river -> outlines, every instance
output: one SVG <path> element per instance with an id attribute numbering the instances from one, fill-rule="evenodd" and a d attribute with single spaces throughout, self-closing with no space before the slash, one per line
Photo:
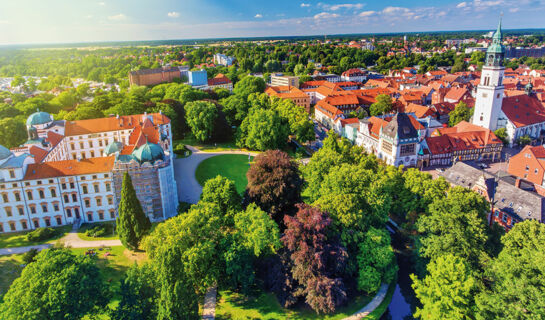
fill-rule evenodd
<path id="1" fill-rule="evenodd" d="M 417 302 L 414 292 L 411 286 L 413 281 L 410 278 L 410 274 L 414 273 L 413 264 L 410 258 L 406 253 L 401 240 L 396 234 L 392 234 L 392 244 L 396 252 L 396 256 L 399 268 L 398 275 L 398 280 L 392 300 L 386 312 L 381 318 L 381 320 L 409 320 L 413 319 L 412 314 L 414 313 Z"/>

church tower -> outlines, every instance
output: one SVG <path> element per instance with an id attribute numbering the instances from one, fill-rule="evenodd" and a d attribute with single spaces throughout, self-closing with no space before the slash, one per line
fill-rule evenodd
<path id="1" fill-rule="evenodd" d="M 498 119 L 501 111 L 504 90 L 503 81 L 505 67 L 503 65 L 505 49 L 502 43 L 501 18 L 497 29 L 493 36 L 492 44 L 488 48 L 486 54 L 486 62 L 482 69 L 480 82 L 477 88 L 476 100 L 475 105 L 472 123 L 496 131 Z"/>

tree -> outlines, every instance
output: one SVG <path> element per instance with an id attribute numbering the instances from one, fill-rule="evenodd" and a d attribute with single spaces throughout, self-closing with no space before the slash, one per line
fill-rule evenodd
<path id="1" fill-rule="evenodd" d="M 277 223 L 281 224 L 284 220 L 283 216 L 294 212 L 294 205 L 300 202 L 301 198 L 300 195 L 303 182 L 299 174 L 297 164 L 284 152 L 277 150 L 269 150 L 257 156 L 247 173 L 248 182 L 247 189 L 247 194 L 250 202 L 254 202 L 263 210 L 268 213 Z"/>
<path id="2" fill-rule="evenodd" d="M 475 314 L 474 296 L 477 291 L 477 281 L 471 274 L 470 267 L 465 263 L 464 259 L 451 254 L 445 254 L 432 261 L 427 267 L 428 275 L 423 279 L 418 279 L 415 275 L 411 275 L 416 296 L 420 300 L 422 307 L 416 309 L 415 316 L 422 319 L 473 319 Z"/>
<path id="3" fill-rule="evenodd" d="M 379 94 L 376 98 L 376 102 L 370 105 L 370 112 L 371 116 L 374 116 L 386 114 L 391 112 L 393 108 L 391 97 L 388 95 L 383 94 Z"/>
<path id="4" fill-rule="evenodd" d="M 220 100 L 219 104 L 223 105 L 223 110 L 230 125 L 235 126 L 239 126 L 246 117 L 248 113 L 249 108 L 249 104 L 247 102 L 244 98 L 237 95 L 232 95 L 228 97 Z"/>
<path id="5" fill-rule="evenodd" d="M 520 136 L 516 141 L 518 145 L 522 147 L 531 143 L 532 141 L 532 140 L 529 135 L 523 135 L 525 136 Z"/>
<path id="6" fill-rule="evenodd" d="M 225 88 L 214 88 L 214 92 L 217 96 L 218 99 L 221 99 L 226 98 L 230 96 L 230 91 Z"/>
<path id="7" fill-rule="evenodd" d="M 295 75 L 303 75 L 305 70 L 305 66 L 302 64 L 297 64 L 296 66 L 295 64 L 294 71 Z"/>
<path id="8" fill-rule="evenodd" d="M 112 319 L 117 320 L 137 320 L 142 319 L 146 320 L 156 319 L 157 315 L 157 307 L 156 300 L 158 296 L 156 278 L 155 273 L 150 264 L 146 264 L 139 266 L 135 264 L 127 272 L 124 279 L 121 282 L 120 294 L 121 296 L 119 304 L 115 310 L 111 314 Z"/>
<path id="9" fill-rule="evenodd" d="M 449 126 L 452 127 L 462 121 L 469 121 L 472 115 L 473 111 L 473 109 L 468 107 L 465 103 L 461 101 L 456 106 L 454 110 L 449 113 Z"/>
<path id="10" fill-rule="evenodd" d="M 485 278 L 488 282 L 487 289 L 481 292 L 476 298 L 479 311 L 477 319 L 545 319 L 545 225 L 534 220 L 526 220 L 516 224 L 501 240 L 504 246 L 498 257 L 494 259 L 485 273 Z"/>
<path id="11" fill-rule="evenodd" d="M 298 141 L 303 142 L 314 140 L 315 135 L 313 122 L 309 118 L 308 114 L 302 106 L 297 105 L 292 101 L 288 99 L 279 99 L 274 97 L 271 104 L 273 108 L 277 110 L 280 116 L 288 122 L 290 133 L 294 135 Z"/>
<path id="12" fill-rule="evenodd" d="M 449 253 L 462 258 L 475 270 L 479 269 L 488 257 L 486 245 L 488 238 L 487 214 L 489 210 L 489 204 L 482 196 L 473 191 L 460 187 L 450 189 L 446 198 L 436 200 L 430 205 L 429 214 L 420 216 L 416 224 L 419 235 L 417 244 L 419 255 L 432 261 L 445 254 Z"/>
<path id="13" fill-rule="evenodd" d="M 250 76 L 247 76 L 238 82 L 237 82 L 234 88 L 234 93 L 244 99 L 246 99 L 252 93 L 260 93 L 264 92 L 266 86 L 265 82 L 262 78 Z"/>
<path id="14" fill-rule="evenodd" d="M 328 237 L 331 221 L 327 213 L 305 204 L 299 204 L 297 213 L 294 217 L 285 215 L 284 220 L 286 227 L 282 241 L 289 251 L 293 266 L 291 270 L 293 277 L 302 289 L 296 291 L 295 295 L 304 297 L 308 305 L 318 313 L 330 313 L 335 311 L 337 307 L 343 304 L 347 299 L 346 289 L 342 277 L 347 256 L 346 250 L 342 247 L 334 237 Z"/>
<path id="15" fill-rule="evenodd" d="M 137 250 L 141 240 L 149 231 L 151 227 L 151 223 L 149 219 L 145 214 L 135 192 L 129 173 L 125 172 L 123 179 L 121 193 L 121 198 L 118 211 L 118 216 L 116 220 L 118 234 L 120 239 L 124 246 L 132 250 Z"/>
<path id="16" fill-rule="evenodd" d="M 190 102 L 185 105 L 186 119 L 188 125 L 191 129 L 191 131 L 194 136 L 198 141 L 203 142 L 211 138 L 214 128 L 214 123 L 218 115 L 218 111 L 216 107 L 213 103 L 204 101 L 193 101 L 195 102 Z"/>
<path id="17" fill-rule="evenodd" d="M 100 271 L 91 257 L 80 255 L 76 256 L 67 249 L 50 249 L 41 251 L 36 257 L 36 262 L 27 265 L 23 270 L 20 277 L 13 282 L 3 298 L 3 302 L 0 306 L 0 317 L 7 320 L 30 319 L 48 320 L 53 319 L 81 319 L 84 315 L 93 313 L 99 307 L 104 307 L 109 299 L 109 294 Z"/>
<path id="18" fill-rule="evenodd" d="M 265 151 L 265 150 L 282 148 L 286 144 L 288 137 L 288 124 L 273 110 L 267 110 L 259 108 L 252 108 L 249 113 L 240 126 L 237 133 L 237 145 L 241 147 L 246 147 L 252 150 L 256 150 Z"/>
<path id="19" fill-rule="evenodd" d="M 396 258 L 390 243 L 390 235 L 386 229 L 376 229 L 371 227 L 367 233 L 364 241 L 359 244 L 359 252 L 357 256 L 358 268 L 358 289 L 369 294 L 376 292 L 380 287 L 382 283 L 391 283 L 397 275 L 397 269 Z"/>
<path id="20" fill-rule="evenodd" d="M 16 118 L 5 118 L 0 120 L 0 145 L 10 148 L 16 147 L 24 143 L 27 137 L 26 128 L 25 124 L 21 121 Z"/>
<path id="21" fill-rule="evenodd" d="M 229 217 L 229 224 L 233 223 L 232 219 L 237 212 L 241 210 L 242 199 L 236 189 L 234 181 L 233 181 L 219 175 L 215 178 L 207 180 L 203 188 L 200 199 L 202 201 L 216 204 L 226 217 Z"/>
<path id="22" fill-rule="evenodd" d="M 70 121 L 77 120 L 81 120 L 101 118 L 105 116 L 104 115 L 102 111 L 91 105 L 79 105 L 74 111 L 70 111 L 64 118 L 66 120 Z"/>
<path id="23" fill-rule="evenodd" d="M 509 143 L 507 134 L 506 129 L 507 128 L 500 128 L 496 130 L 495 129 L 494 133 L 498 139 L 499 139 L 504 143 L 502 144 L 506 145 Z"/>

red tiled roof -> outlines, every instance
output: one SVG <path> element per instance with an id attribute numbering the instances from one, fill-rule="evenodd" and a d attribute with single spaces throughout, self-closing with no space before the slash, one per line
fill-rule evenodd
<path id="1" fill-rule="evenodd" d="M 446 99 L 448 99 L 458 101 L 468 92 L 466 88 L 459 88 L 453 87 L 446 93 L 445 98 Z"/>
<path id="2" fill-rule="evenodd" d="M 210 86 L 221 85 L 231 83 L 231 80 L 224 75 L 220 73 L 213 78 L 212 79 L 208 79 L 208 85 Z"/>
<path id="3" fill-rule="evenodd" d="M 63 176 L 70 176 L 106 172 L 110 172 L 113 168 L 115 159 L 115 155 L 110 157 L 93 158 L 81 160 L 69 160 L 49 162 L 29 164 L 25 175 L 24 180 L 29 180 L 40 179 Z"/>
<path id="4" fill-rule="evenodd" d="M 141 125 L 140 124 L 144 115 L 132 115 L 126 116 L 112 117 L 85 120 L 71 121 L 66 121 L 65 128 L 65 136 L 71 136 L 96 133 L 131 129 Z M 158 125 L 165 124 L 170 122 L 170 119 L 163 114 L 156 113 L 147 115 L 153 117 L 153 124 Z"/>
<path id="5" fill-rule="evenodd" d="M 48 151 L 34 145 L 32 145 L 29 149 L 29 153 L 34 156 L 34 159 L 35 163 L 40 163 L 46 157 L 49 152 Z"/>
<path id="6" fill-rule="evenodd" d="M 542 122 L 545 122 L 545 109 L 542 103 L 534 96 L 522 95 L 514 96 L 504 98 L 502 104 L 502 111 L 513 124 L 517 127 L 522 127 Z"/>

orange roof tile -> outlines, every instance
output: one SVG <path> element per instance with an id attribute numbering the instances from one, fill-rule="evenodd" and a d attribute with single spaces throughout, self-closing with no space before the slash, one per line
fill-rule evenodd
<path id="1" fill-rule="evenodd" d="M 110 157 L 105 157 L 85 159 L 80 161 L 76 160 L 69 160 L 49 162 L 30 164 L 28 166 L 24 180 L 31 180 L 49 178 L 63 176 L 71 176 L 95 173 L 110 172 L 113 168 L 115 159 L 115 155 Z"/>
<path id="2" fill-rule="evenodd" d="M 545 122 L 545 109 L 543 105 L 535 96 L 520 95 L 518 96 L 513 96 L 504 98 L 502 104 L 502 111 L 513 124 L 517 127 L 522 127 L 542 122 Z"/>
<path id="3" fill-rule="evenodd" d="M 85 120 L 71 121 L 66 121 L 65 128 L 65 136 L 71 136 L 96 133 L 131 129 L 141 125 L 140 124 L 144 115 L 132 115 L 126 116 L 112 117 Z M 165 124 L 170 122 L 169 118 L 163 114 L 156 113 L 148 115 L 153 117 L 153 124 L 158 125 Z"/>

